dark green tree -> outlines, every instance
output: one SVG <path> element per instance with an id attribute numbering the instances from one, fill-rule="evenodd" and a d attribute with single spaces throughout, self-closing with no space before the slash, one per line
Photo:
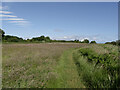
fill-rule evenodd
<path id="1" fill-rule="evenodd" d="M 42 35 L 42 36 L 39 37 L 35 37 L 31 39 L 30 39 L 26 41 L 35 42 L 51 42 L 51 40 L 48 36 L 46 37 Z"/>
<path id="2" fill-rule="evenodd" d="M 51 39 L 47 36 L 46 38 L 45 36 L 45 41 L 47 42 L 51 42 Z"/>
<path id="3" fill-rule="evenodd" d="M 88 39 L 84 39 L 83 43 L 89 43 L 89 40 Z"/>
<path id="4" fill-rule="evenodd" d="M 111 44 L 116 45 L 116 42 L 114 41 L 112 41 Z"/>
<path id="5" fill-rule="evenodd" d="M 90 44 L 96 44 L 96 41 L 91 41 Z"/>
<path id="6" fill-rule="evenodd" d="M 23 40 L 23 39 L 16 36 L 13 36 L 8 35 L 4 36 L 4 37 L 3 41 L 6 42 L 22 42 Z"/>
<path id="7" fill-rule="evenodd" d="M 39 39 L 41 41 L 45 41 L 45 36 L 42 35 Z"/>
<path id="8" fill-rule="evenodd" d="M 79 40 L 77 39 L 74 40 L 75 43 L 79 43 Z"/>
<path id="9" fill-rule="evenodd" d="M 1 34 L 3 38 L 5 33 L 2 29 L 1 29 L 0 30 L 0 36 Z"/>

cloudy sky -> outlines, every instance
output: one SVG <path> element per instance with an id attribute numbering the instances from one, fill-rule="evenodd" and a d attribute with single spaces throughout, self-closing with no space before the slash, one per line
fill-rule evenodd
<path id="1" fill-rule="evenodd" d="M 13 35 L 21 37 L 25 39 L 39 36 L 44 35 L 44 36 L 48 36 L 53 39 L 72 40 L 77 39 L 82 40 L 84 39 L 95 40 L 100 43 L 103 42 L 117 40 L 118 36 L 118 9 L 117 2 L 102 2 L 104 3 L 96 2 L 97 3 L 91 2 L 92 3 L 84 2 L 86 3 L 81 2 L 77 3 L 71 2 L 72 3 L 66 2 L 59 2 L 55 3 L 51 2 L 44 2 L 46 3 L 40 2 L 3 2 L 1 6 L 0 7 L 0 17 L 2 17 L 2 27 L 0 27 L 1 28 L 6 32 L 6 35 Z"/>

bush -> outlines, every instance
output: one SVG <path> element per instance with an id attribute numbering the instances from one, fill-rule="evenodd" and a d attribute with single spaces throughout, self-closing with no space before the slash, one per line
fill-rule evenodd
<path id="1" fill-rule="evenodd" d="M 83 39 L 85 40 L 81 42 L 83 43 L 89 43 L 89 40 L 88 39 Z"/>
<path id="2" fill-rule="evenodd" d="M 96 41 L 91 41 L 90 44 L 96 44 Z"/>

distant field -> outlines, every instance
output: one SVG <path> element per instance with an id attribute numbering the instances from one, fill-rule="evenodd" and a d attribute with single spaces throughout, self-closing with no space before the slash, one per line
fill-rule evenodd
<path id="1" fill-rule="evenodd" d="M 40 44 L 3 44 L 3 48 L 2 57 L 3 61 L 2 62 L 2 78 L 3 88 L 32 88 L 76 88 L 97 87 L 115 87 L 118 83 L 118 77 L 117 70 L 119 66 L 118 65 L 118 46 L 100 44 L 102 45 L 95 44 L 91 44 L 71 43 L 42 43 Z"/>

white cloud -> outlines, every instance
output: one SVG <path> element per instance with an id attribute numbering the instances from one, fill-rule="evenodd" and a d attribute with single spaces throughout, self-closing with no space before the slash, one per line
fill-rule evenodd
<path id="1" fill-rule="evenodd" d="M 23 20 L 24 21 L 20 20 L 22 21 L 17 20 L 19 21 L 10 21 L 7 23 L 13 23 L 20 26 L 26 26 L 30 25 L 30 22 Z"/>
<path id="2" fill-rule="evenodd" d="M 14 23 L 18 25 L 22 25 L 29 24 L 29 22 L 27 21 L 9 21 L 9 23 Z"/>
<path id="3" fill-rule="evenodd" d="M 3 15 L 5 16 L 1 19 L 0 17 L 0 20 L 4 21 L 8 21 L 8 23 L 12 23 L 20 26 L 25 26 L 30 24 L 30 22 L 22 18 L 17 18 L 17 16 L 7 15 Z"/>
<path id="4" fill-rule="evenodd" d="M 30 23 L 27 21 L 11 21 L 8 23 Z"/>
<path id="5" fill-rule="evenodd" d="M 18 16 L 8 15 L 0 14 L 0 17 L 9 17 L 7 18 L 12 17 L 16 17 Z"/>
<path id="6" fill-rule="evenodd" d="M 24 26 L 30 24 L 30 22 L 22 18 L 20 18 L 18 16 L 13 15 L 13 12 L 11 12 L 6 9 L 9 9 L 9 7 L 8 6 L 0 6 L 0 19 L 1 21 L 8 21 L 8 23 L 13 23 L 13 24 L 20 25 L 20 26 Z M 7 11 L 6 10 L 7 10 Z M 2 18 L 1 18 L 2 17 Z"/>
<path id="7" fill-rule="evenodd" d="M 5 11 L 0 11 L 0 13 L 5 14 L 11 14 L 13 12 Z"/>
<path id="8" fill-rule="evenodd" d="M 22 18 L 4 18 L 1 20 L 17 20 L 15 21 L 25 20 Z"/>

